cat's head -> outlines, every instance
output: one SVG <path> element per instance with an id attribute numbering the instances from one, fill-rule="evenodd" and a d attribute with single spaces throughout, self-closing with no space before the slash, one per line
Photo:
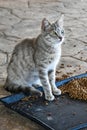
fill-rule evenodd
<path id="1" fill-rule="evenodd" d="M 41 32 L 43 37 L 49 42 L 52 42 L 58 44 L 58 43 L 62 43 L 64 39 L 64 34 L 63 21 L 64 16 L 62 15 L 59 20 L 58 20 L 55 22 L 51 24 L 45 17 L 42 21 L 41 30 L 43 31 Z"/>

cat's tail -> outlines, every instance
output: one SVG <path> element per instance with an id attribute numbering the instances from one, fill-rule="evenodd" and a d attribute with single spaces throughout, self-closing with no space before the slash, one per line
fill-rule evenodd
<path id="1" fill-rule="evenodd" d="M 29 95 L 36 95 L 40 97 L 43 95 L 41 91 L 40 91 L 34 87 L 33 86 L 29 87 L 30 86 L 26 87 L 28 86 L 19 86 L 19 85 L 7 82 L 7 79 L 4 86 L 5 90 L 6 90 L 12 93 L 18 93 L 22 92 Z"/>

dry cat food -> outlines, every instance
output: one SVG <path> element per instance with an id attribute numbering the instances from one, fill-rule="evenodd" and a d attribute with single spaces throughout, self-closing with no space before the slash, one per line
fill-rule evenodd
<path id="1" fill-rule="evenodd" d="M 22 99 L 22 101 L 30 101 L 28 100 L 32 101 L 30 100 L 34 101 L 38 99 L 38 96 L 36 95 L 31 95 L 33 96 L 29 96 Z"/>
<path id="2" fill-rule="evenodd" d="M 87 100 L 87 78 L 83 78 L 79 79 L 75 79 L 71 81 L 65 85 L 61 86 L 60 88 L 63 94 L 68 93 L 71 98 L 83 100 Z"/>
<path id="3" fill-rule="evenodd" d="M 68 93 L 70 97 L 75 99 L 86 100 L 87 102 L 87 78 L 81 78 L 79 79 L 74 79 L 68 83 L 60 87 L 60 88 L 62 92 L 62 94 Z M 30 96 L 23 99 L 21 100 L 26 101 L 32 100 L 33 101 L 38 99 L 40 97 L 33 95 L 35 96 Z M 48 105 L 48 102 L 45 102 L 45 105 Z M 63 78 L 65 77 L 69 77 L 66 75 L 64 75 Z M 57 81 L 58 81 L 62 78 L 58 78 Z"/>

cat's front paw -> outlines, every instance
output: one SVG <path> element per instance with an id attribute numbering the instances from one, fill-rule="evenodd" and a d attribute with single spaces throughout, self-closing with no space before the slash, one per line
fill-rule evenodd
<path id="1" fill-rule="evenodd" d="M 54 95 L 47 95 L 46 94 L 45 99 L 49 101 L 53 101 L 55 99 Z"/>
<path id="2" fill-rule="evenodd" d="M 57 88 L 53 91 L 53 94 L 57 96 L 60 95 L 61 95 L 61 90 Z"/>

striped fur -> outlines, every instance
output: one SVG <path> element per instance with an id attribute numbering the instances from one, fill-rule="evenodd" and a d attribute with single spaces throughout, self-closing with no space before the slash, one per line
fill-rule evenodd
<path id="1" fill-rule="evenodd" d="M 45 19 L 43 19 L 42 24 L 42 29 L 41 33 L 37 38 L 31 39 L 25 39 L 15 47 L 12 55 L 11 59 L 7 68 L 7 77 L 5 85 L 6 90 L 13 92 L 17 92 L 21 91 L 29 93 L 34 93 L 40 95 L 38 96 L 42 96 L 42 93 L 38 90 L 34 88 L 38 86 L 43 86 L 44 93 L 45 95 L 45 99 L 50 101 L 54 100 L 54 95 L 60 95 L 61 93 L 61 91 L 55 87 L 55 75 L 56 67 L 59 62 L 61 54 L 61 45 L 64 39 L 63 19 L 62 16 L 59 20 L 52 24 L 51 24 Z M 59 23 L 61 22 L 62 24 Z"/>

